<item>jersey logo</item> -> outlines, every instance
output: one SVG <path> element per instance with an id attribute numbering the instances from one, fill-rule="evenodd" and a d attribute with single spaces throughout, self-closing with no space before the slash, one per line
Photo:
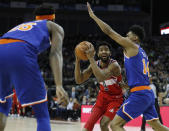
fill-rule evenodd
<path id="1" fill-rule="evenodd" d="M 112 113 L 114 112 L 114 108 L 113 108 L 108 111 Z"/>
<path id="2" fill-rule="evenodd" d="M 24 31 L 28 31 L 32 29 L 33 27 L 33 25 L 37 25 L 37 23 L 32 23 L 34 22 L 30 23 L 27 23 L 19 25 L 18 26 L 14 28 L 7 32 L 12 32 L 17 30 Z"/>
<path id="3" fill-rule="evenodd" d="M 113 79 L 105 80 L 104 82 L 100 82 L 100 84 L 104 85 L 102 86 L 107 86 L 111 85 L 116 84 L 117 80 L 117 78 Z"/>
<path id="4" fill-rule="evenodd" d="M 100 82 L 101 86 L 102 84 L 104 88 L 104 91 L 109 91 L 109 89 L 110 88 L 106 87 L 117 83 L 117 78 L 112 79 L 114 78 L 111 78 L 111 79 L 103 81 L 104 82 Z"/>

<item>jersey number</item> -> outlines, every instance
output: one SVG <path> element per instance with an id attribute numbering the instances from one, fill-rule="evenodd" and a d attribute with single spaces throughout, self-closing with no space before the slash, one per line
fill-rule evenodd
<path id="1" fill-rule="evenodd" d="M 110 89 L 108 89 L 106 84 L 105 81 L 103 81 L 104 91 L 108 91 Z"/>
<path id="2" fill-rule="evenodd" d="M 34 24 L 35 25 L 37 24 L 35 23 L 25 23 L 27 24 L 22 24 L 14 28 L 9 31 L 10 32 L 18 30 L 23 31 L 28 31 L 32 29 Z"/>
<path id="3" fill-rule="evenodd" d="M 142 59 L 143 65 L 143 74 L 147 75 L 147 73 L 149 77 L 150 76 L 149 69 L 149 62 L 146 63 L 145 59 Z"/>

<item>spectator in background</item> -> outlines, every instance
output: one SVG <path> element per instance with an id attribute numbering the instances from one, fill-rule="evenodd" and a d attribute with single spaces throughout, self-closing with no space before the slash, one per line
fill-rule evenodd
<path id="1" fill-rule="evenodd" d="M 74 87 L 72 87 L 72 89 L 71 96 L 69 96 L 73 98 L 72 99 L 76 98 L 77 96 L 76 88 Z"/>
<path id="2" fill-rule="evenodd" d="M 85 95 L 88 100 L 90 95 L 89 90 L 89 86 L 85 91 L 84 95 Z"/>
<path id="3" fill-rule="evenodd" d="M 162 105 L 163 103 L 165 104 L 169 104 L 169 86 L 168 81 L 166 81 L 163 87 L 164 90 L 165 88 L 165 92 L 161 94 L 161 99 L 162 103 L 161 101 Z"/>
<path id="4" fill-rule="evenodd" d="M 55 118 L 57 115 L 57 110 L 58 106 L 57 101 L 57 97 L 55 96 L 51 96 L 50 102 L 48 99 L 49 106 L 50 104 L 49 109 L 49 113 L 51 118 Z"/>
<path id="5" fill-rule="evenodd" d="M 73 117 L 73 110 L 74 102 L 72 97 L 70 97 L 69 102 L 67 106 L 67 116 L 68 120 L 70 120 L 68 119 Z"/>
<path id="6" fill-rule="evenodd" d="M 83 96 L 82 101 L 82 105 L 87 105 L 88 104 L 87 99 L 87 97 L 85 96 Z"/>
<path id="7" fill-rule="evenodd" d="M 73 106 L 73 110 L 76 111 L 80 108 L 80 105 L 76 98 L 72 101 L 74 102 Z"/>
<path id="8" fill-rule="evenodd" d="M 73 108 L 73 114 L 72 118 L 75 122 L 80 116 L 80 105 L 76 98 L 72 101 L 74 101 Z"/>
<path id="9" fill-rule="evenodd" d="M 169 104 L 169 96 L 163 100 L 165 104 Z"/>

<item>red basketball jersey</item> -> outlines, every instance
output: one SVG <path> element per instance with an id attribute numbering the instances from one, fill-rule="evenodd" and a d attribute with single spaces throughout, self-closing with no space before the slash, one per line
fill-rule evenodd
<path id="1" fill-rule="evenodd" d="M 119 86 L 118 81 L 119 83 L 122 79 L 122 76 L 121 75 L 117 77 L 113 76 L 112 76 L 108 79 L 104 81 L 99 83 L 100 85 L 100 90 L 97 98 L 102 104 L 102 102 L 104 103 L 108 103 L 113 100 L 116 100 L 120 98 L 120 99 L 124 99 L 123 98 L 122 88 Z M 116 60 L 111 59 L 109 64 L 114 63 L 112 62 L 116 62 Z M 97 63 L 100 68 L 100 61 L 97 62 Z"/>

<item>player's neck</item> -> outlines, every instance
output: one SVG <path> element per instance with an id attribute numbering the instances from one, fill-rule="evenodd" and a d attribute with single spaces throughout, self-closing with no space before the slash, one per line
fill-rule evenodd
<path id="1" fill-rule="evenodd" d="M 106 62 L 101 61 L 100 64 L 101 68 L 105 68 L 109 65 L 110 59 Z"/>

